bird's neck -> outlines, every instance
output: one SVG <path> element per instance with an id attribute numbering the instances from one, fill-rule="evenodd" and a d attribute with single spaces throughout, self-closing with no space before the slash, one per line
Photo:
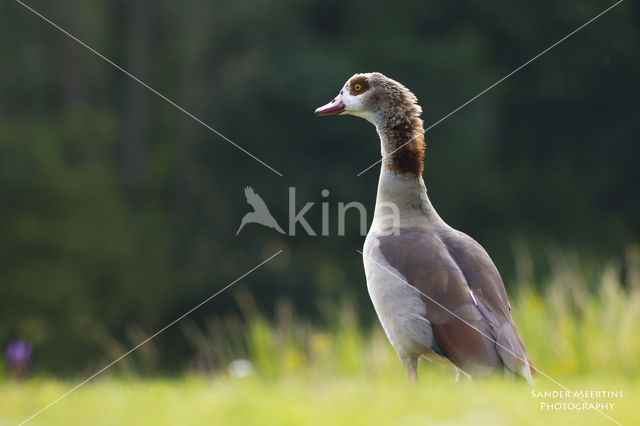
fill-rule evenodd
<path id="1" fill-rule="evenodd" d="M 441 221 L 429 199 L 424 181 L 422 177 L 424 149 L 424 139 L 421 120 L 415 116 L 387 125 L 376 125 L 381 142 L 382 162 L 378 187 L 374 220 L 389 220 L 392 211 L 390 205 L 395 205 L 401 220 L 400 227 L 419 223 L 433 223 Z"/>
<path id="2" fill-rule="evenodd" d="M 385 168 L 399 175 L 404 175 L 418 180 L 422 175 L 424 164 L 423 160 L 425 148 L 424 133 L 421 119 L 414 115 L 414 110 L 412 109 L 405 114 L 398 116 L 380 117 L 375 124 L 381 143 L 382 165 Z"/>
<path id="3" fill-rule="evenodd" d="M 442 221 L 433 207 L 427 195 L 426 187 L 422 177 L 417 178 L 404 174 L 399 174 L 383 166 L 381 168 L 376 199 L 376 205 L 373 219 L 375 226 L 385 227 L 394 226 L 424 226 L 437 223 Z"/>

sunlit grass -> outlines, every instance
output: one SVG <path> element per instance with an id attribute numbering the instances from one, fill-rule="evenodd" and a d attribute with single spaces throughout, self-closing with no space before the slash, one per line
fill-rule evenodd
<path id="1" fill-rule="evenodd" d="M 296 374 L 272 380 L 254 377 L 244 379 L 188 377 L 178 380 L 155 380 L 149 381 L 105 379 L 86 385 L 32 421 L 33 425 L 155 425 L 198 424 L 247 425 L 252 424 L 285 425 L 315 424 L 324 425 L 346 425 L 488 424 L 492 425 L 531 424 L 599 425 L 612 423 L 595 411 L 549 411 L 540 409 L 541 400 L 532 398 L 531 388 L 524 383 L 495 379 L 456 384 L 447 376 L 431 370 L 424 372 L 419 386 L 409 386 L 404 380 L 400 368 L 397 375 L 380 377 L 323 376 Z M 2 388 L 0 404 L 0 424 L 16 424 L 56 398 L 69 388 L 69 382 L 33 381 L 26 384 L 7 384 Z M 627 379 L 610 378 L 566 377 L 560 380 L 571 389 L 623 391 L 623 398 L 604 398 L 597 401 L 615 402 L 615 408 L 606 412 L 622 424 L 639 424 L 637 404 L 640 399 L 639 382 Z M 535 390 L 557 390 L 553 384 L 540 380 Z M 579 402 L 575 399 L 548 399 L 543 401 Z"/>

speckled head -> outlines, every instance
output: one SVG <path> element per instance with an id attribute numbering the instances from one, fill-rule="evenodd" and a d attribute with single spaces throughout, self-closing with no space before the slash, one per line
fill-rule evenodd
<path id="1" fill-rule="evenodd" d="M 367 120 L 376 125 L 392 124 L 395 120 L 408 116 L 419 116 L 421 112 L 420 106 L 416 104 L 417 99 L 405 86 L 377 72 L 356 74 L 349 78 L 337 96 L 329 103 L 316 109 L 315 114 L 320 115 L 341 115 L 346 114 L 358 116 Z"/>
<path id="2" fill-rule="evenodd" d="M 382 152 L 385 157 L 384 164 L 391 170 L 400 174 L 411 174 L 420 177 L 423 167 L 424 141 L 422 125 L 422 121 L 419 117 L 422 111 L 414 94 L 402 84 L 377 72 L 356 74 L 349 78 L 337 96 L 329 103 L 316 109 L 315 114 L 320 116 L 331 115 L 354 115 L 365 119 L 375 125 L 382 138 Z"/>

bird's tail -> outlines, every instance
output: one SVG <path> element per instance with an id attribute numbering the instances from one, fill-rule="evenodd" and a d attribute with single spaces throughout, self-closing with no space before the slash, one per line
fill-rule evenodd
<path id="1" fill-rule="evenodd" d="M 242 228 L 243 228 L 246 223 L 244 219 L 243 217 L 243 219 L 238 229 L 237 228 L 236 237 L 240 232 Z"/>
<path id="2" fill-rule="evenodd" d="M 285 231 L 279 226 L 277 222 L 276 223 L 274 219 L 274 229 L 281 233 L 281 234 L 285 234 Z"/>
<path id="3" fill-rule="evenodd" d="M 537 370 L 534 366 L 528 354 L 526 356 L 528 363 L 531 375 L 534 377 L 536 377 L 538 373 L 537 374 Z"/>
<path id="4" fill-rule="evenodd" d="M 502 324 L 502 326 L 496 329 L 496 340 L 498 353 L 503 362 L 508 369 L 524 377 L 528 382 L 533 383 L 533 377 L 535 374 L 535 369 L 532 365 L 529 357 L 526 351 L 524 344 L 517 331 L 515 325 L 511 320 Z"/>

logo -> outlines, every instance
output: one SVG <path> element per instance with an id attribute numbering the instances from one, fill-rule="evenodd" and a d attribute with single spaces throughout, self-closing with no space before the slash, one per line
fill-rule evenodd
<path id="1" fill-rule="evenodd" d="M 329 199 L 330 193 L 329 189 L 323 189 L 320 193 L 321 199 L 307 202 L 300 207 L 296 200 L 296 187 L 288 187 L 288 226 L 286 231 L 280 226 L 268 208 L 265 202 L 254 190 L 251 186 L 246 186 L 244 192 L 247 202 L 254 210 L 245 214 L 236 233 L 236 237 L 247 224 L 256 223 L 275 230 L 279 233 L 294 237 L 301 228 L 307 236 L 328 235 L 346 236 L 347 216 L 351 228 L 357 227 L 361 236 L 365 236 L 367 232 L 367 212 L 364 204 L 358 201 L 352 201 L 347 203 L 337 202 L 337 208 L 333 209 Z M 381 202 L 376 205 L 374 219 L 378 219 L 378 224 L 383 223 L 389 234 L 398 234 L 400 219 L 399 208 L 392 202 Z M 319 203 L 321 224 L 314 226 L 307 220 L 306 215 L 313 210 Z M 331 226 L 337 218 L 337 229 Z M 319 227 L 320 233 L 316 232 Z M 311 213 L 316 217 L 319 215 Z"/>
<path id="2" fill-rule="evenodd" d="M 247 202 L 254 210 L 248 213 L 243 217 L 240 225 L 236 233 L 236 237 L 247 223 L 255 223 L 274 229 L 280 233 L 285 234 L 285 232 L 279 225 L 268 209 L 263 199 L 254 191 L 252 187 L 247 186 L 244 191 Z"/>

